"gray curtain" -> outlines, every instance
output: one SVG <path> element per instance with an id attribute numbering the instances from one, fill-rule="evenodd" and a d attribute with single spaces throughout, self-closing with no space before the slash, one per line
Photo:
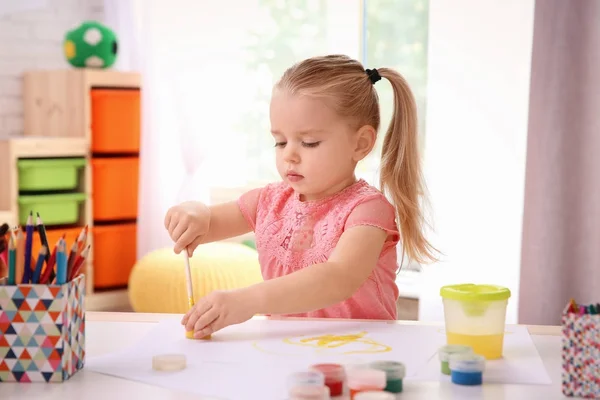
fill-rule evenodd
<path id="1" fill-rule="evenodd" d="M 532 324 L 560 324 L 561 311 L 572 296 L 579 303 L 600 302 L 600 0 L 537 0 L 535 9 L 527 154 L 519 317 L 519 323 Z"/>

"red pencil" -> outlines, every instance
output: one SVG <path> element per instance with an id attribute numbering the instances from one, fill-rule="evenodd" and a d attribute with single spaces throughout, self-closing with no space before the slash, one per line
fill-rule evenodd
<path id="1" fill-rule="evenodd" d="M 54 275 L 54 271 L 53 271 L 56 260 L 56 254 L 58 245 L 60 241 L 65 239 L 66 235 L 67 234 L 63 234 L 56 244 L 46 265 L 46 267 L 40 279 L 40 284 L 46 283 L 54 279 Z"/>
<path id="2" fill-rule="evenodd" d="M 78 276 L 78 275 L 83 264 L 86 258 L 88 257 L 91 245 L 88 245 L 83 251 L 77 258 L 74 264 L 74 266 L 69 277 L 69 280 L 71 280 Z"/>

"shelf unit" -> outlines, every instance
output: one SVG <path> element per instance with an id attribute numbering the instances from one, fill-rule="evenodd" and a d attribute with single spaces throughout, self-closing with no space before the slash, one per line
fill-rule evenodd
<path id="1" fill-rule="evenodd" d="M 57 146 L 64 149 L 77 147 L 76 153 L 86 158 L 85 175 L 85 190 L 87 197 L 82 222 L 90 227 L 91 252 L 88 260 L 86 281 L 87 287 L 86 310 L 101 311 L 126 309 L 129 305 L 126 283 L 112 287 L 106 283 L 106 263 L 111 260 L 117 264 L 110 267 L 121 274 L 120 281 L 135 263 L 136 215 L 120 216 L 107 220 L 106 214 L 101 222 L 97 218 L 101 212 L 106 213 L 106 202 L 111 199 L 108 188 L 98 189 L 99 180 L 121 182 L 123 174 L 119 171 L 118 179 L 108 179 L 105 174 L 97 172 L 97 160 L 108 163 L 121 162 L 126 158 L 135 158 L 139 161 L 140 120 L 139 97 L 141 90 L 141 79 L 139 73 L 92 69 L 66 69 L 62 70 L 38 70 L 25 72 L 23 96 L 24 110 L 24 137 L 13 143 L 29 143 L 56 158 L 56 151 L 50 150 Z M 118 229 L 121 223 L 129 223 L 128 234 L 119 236 L 119 240 L 107 239 L 118 247 L 128 243 L 132 246 L 113 250 L 120 253 L 109 256 L 102 252 L 102 268 L 98 268 L 100 261 L 98 246 L 107 242 L 106 233 L 100 241 L 100 231 L 107 229 L 107 225 L 114 224 L 112 229 Z M 106 138 L 122 127 L 128 120 L 133 129 L 119 134 L 132 135 L 134 144 L 114 152 L 106 146 Z M 133 104 L 128 113 L 123 111 L 123 106 L 109 103 L 120 99 L 98 100 L 98 94 L 119 96 L 125 92 L 136 95 L 128 104 Z M 135 180 L 129 189 L 136 204 L 135 213 L 137 213 L 137 170 L 125 173 Z M 20 157 L 26 158 L 36 157 L 35 153 L 29 153 L 24 144 L 11 144 L 10 146 L 24 147 Z M 19 212 L 17 204 L 6 215 L 14 218 Z M 113 144 L 121 144 L 125 136 L 111 139 Z M 0 199 L 0 217 L 4 209 Z M 103 287 L 98 287 L 97 281 L 103 281 Z M 120 167 L 112 165 L 113 173 Z M 102 270 L 103 278 L 97 279 Z M 15 157 L 9 161 L 14 165 Z M 16 180 L 10 186 L 14 189 Z M 6 164 L 0 160 L 1 166 Z"/>
<path id="2" fill-rule="evenodd" d="M 20 160 L 35 160 L 84 158 L 87 162 L 88 155 L 86 138 L 26 138 L 8 138 L 0 141 L 0 180 L 6 189 L 0 192 L 0 223 L 7 222 L 11 227 L 20 226 L 24 229 L 25 223 L 19 218 L 20 208 L 19 198 L 23 193 L 20 189 L 20 174 L 18 166 Z M 77 236 L 84 225 L 92 225 L 90 196 L 91 192 L 89 163 L 86 162 L 82 168 L 77 169 L 77 186 L 71 192 L 86 195 L 85 200 L 78 205 L 78 219 L 71 224 L 61 225 L 45 224 L 50 237 L 53 231 L 60 232 L 59 235 L 69 230 L 76 233 L 69 238 L 68 246 L 72 245 L 72 236 Z M 86 278 L 86 287 L 92 287 L 91 262 L 93 258 L 93 238 L 89 237 L 88 241 L 92 246 L 90 250 L 90 256 L 86 262 L 85 270 Z M 39 194 L 24 193 L 30 196 L 39 196 L 41 200 L 45 194 Z M 49 238 L 49 246 L 54 246 L 55 242 Z M 30 212 L 26 208 L 24 212 Z M 37 238 L 33 242 L 38 243 Z M 41 218 L 46 216 L 42 213 Z M 38 254 L 35 250 L 33 254 Z M 36 212 L 33 208 L 31 211 Z"/>

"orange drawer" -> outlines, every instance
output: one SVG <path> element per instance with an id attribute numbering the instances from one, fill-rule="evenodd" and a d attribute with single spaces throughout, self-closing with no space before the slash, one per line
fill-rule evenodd
<path id="1" fill-rule="evenodd" d="M 91 89 L 91 119 L 92 137 L 91 150 L 95 153 L 139 153 L 141 125 L 140 96 L 140 91 L 129 89 Z"/>
<path id="2" fill-rule="evenodd" d="M 139 159 L 136 157 L 122 157 L 118 158 L 93 158 L 91 162 L 92 166 L 93 196 L 93 219 L 96 221 L 107 221 L 123 219 L 132 219 L 137 218 L 138 202 Z"/>
<path id="3" fill-rule="evenodd" d="M 128 224 L 122 224 L 95 226 L 92 232 L 94 243 L 93 269 L 94 273 L 94 288 L 106 288 L 123 286 L 127 285 L 130 273 L 137 259 L 137 249 L 136 226 L 135 222 Z"/>
<path id="4" fill-rule="evenodd" d="M 63 229 L 59 228 L 51 229 L 46 228 L 46 234 L 48 242 L 49 248 L 50 246 L 49 252 L 51 253 L 54 249 L 58 241 L 64 233 L 67 246 L 67 257 L 72 246 L 76 241 L 78 237 L 82 230 L 82 227 L 78 227 L 76 228 L 71 228 Z M 41 245 L 39 234 L 36 226 L 36 230 L 34 234 L 32 245 L 32 257 L 34 264 L 37 259 Z M 25 232 L 25 229 L 22 230 Z"/>

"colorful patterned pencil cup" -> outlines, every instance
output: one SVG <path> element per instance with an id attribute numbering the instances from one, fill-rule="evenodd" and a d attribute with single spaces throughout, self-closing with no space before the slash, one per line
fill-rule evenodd
<path id="1" fill-rule="evenodd" d="M 61 285 L 34 284 L 0 285 L 0 382 L 64 382 L 83 367 L 85 359 L 85 312 L 84 307 L 85 275 L 81 275 L 71 281 Z"/>
<path id="2" fill-rule="evenodd" d="M 462 345 L 471 347 L 474 353 L 481 355 L 488 359 L 502 358 L 507 304 L 511 294 L 510 289 L 494 285 L 459 284 L 441 287 L 440 294 L 443 300 L 447 345 Z"/>
<path id="3" fill-rule="evenodd" d="M 562 315 L 562 391 L 565 396 L 583 398 L 600 398 L 600 305 L 582 306 L 574 306 L 570 304 L 565 309 Z"/>

